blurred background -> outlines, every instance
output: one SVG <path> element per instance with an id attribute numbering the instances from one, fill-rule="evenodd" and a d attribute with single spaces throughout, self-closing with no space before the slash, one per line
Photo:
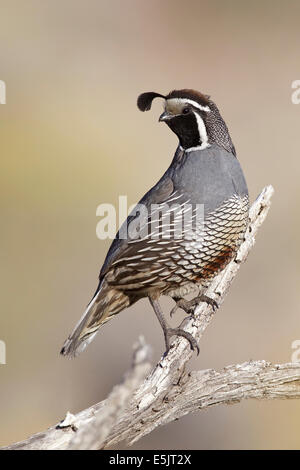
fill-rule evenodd
<path id="1" fill-rule="evenodd" d="M 26 0 L 0 0 L 0 79 L 7 83 L 7 104 L 0 106 L 1 307 L 0 339 L 7 343 L 7 365 L 0 365 L 0 445 L 20 440 L 61 420 L 69 409 L 73 414 L 105 398 L 130 364 L 133 344 L 141 332 L 154 347 L 154 359 L 158 360 L 164 349 L 162 331 L 147 301 L 141 301 L 105 325 L 83 355 L 72 361 L 59 357 L 59 349 L 81 315 L 96 288 L 98 273 L 110 243 L 96 238 L 96 207 L 103 202 L 117 204 L 119 195 L 128 195 L 129 204 L 136 202 L 158 179 L 169 165 L 177 144 L 176 137 L 158 119 L 162 104 L 154 101 L 151 113 L 139 113 L 135 100 L 142 91 L 168 92 L 175 88 L 194 88 L 212 95 L 228 125 L 247 179 L 252 202 L 264 186 L 271 183 L 276 191 L 270 213 L 258 236 L 256 245 L 235 281 L 225 302 L 201 341 L 201 354 L 188 365 L 193 369 L 218 368 L 252 359 L 263 359 L 274 362 L 290 362 L 293 351 L 290 344 L 300 337 L 299 304 L 299 237 L 300 105 L 291 104 L 292 82 L 300 78 L 299 55 L 299 31 L 300 1 L 178 0 Z M 237 405 L 218 407 L 191 415 L 157 430 L 137 443 L 134 449 L 208 449 L 299 448 L 300 401 L 248 401 Z M 164 299 L 165 310 L 173 303 Z"/>

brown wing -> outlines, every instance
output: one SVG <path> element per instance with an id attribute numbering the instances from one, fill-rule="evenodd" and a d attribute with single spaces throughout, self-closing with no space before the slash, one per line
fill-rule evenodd
<path id="1" fill-rule="evenodd" d="M 164 231 L 163 236 L 156 237 L 152 229 L 144 239 L 129 241 L 127 249 L 111 263 L 105 278 L 110 285 L 125 291 L 146 291 L 152 288 L 162 291 L 168 291 L 187 283 L 199 283 L 205 287 L 216 274 L 223 269 L 236 253 L 247 224 L 248 204 L 248 197 L 242 198 L 235 196 L 224 202 L 217 210 L 206 216 L 204 225 L 200 230 L 191 231 L 191 235 L 183 233 L 181 238 L 174 238 L 172 233 L 173 225 L 169 225 L 169 238 Z M 188 202 L 184 200 L 182 195 L 178 195 L 175 190 L 161 207 L 178 198 L 182 206 L 186 207 Z"/>

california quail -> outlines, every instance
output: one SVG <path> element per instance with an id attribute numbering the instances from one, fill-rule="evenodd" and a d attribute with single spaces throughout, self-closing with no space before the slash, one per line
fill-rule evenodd
<path id="1" fill-rule="evenodd" d="M 163 329 L 167 352 L 170 346 L 170 337 L 176 335 L 186 337 L 193 349 L 198 347 L 194 338 L 182 329 L 168 327 L 159 304 L 159 296 L 164 295 L 172 296 L 178 306 L 190 313 L 197 302 L 204 301 L 216 306 L 216 301 L 202 294 L 210 282 L 234 257 L 243 238 L 247 226 L 249 205 L 247 187 L 228 129 L 216 106 L 209 96 L 193 90 L 185 89 L 172 91 L 166 96 L 152 92 L 140 94 L 137 104 L 141 111 L 150 110 L 154 97 L 165 99 L 165 108 L 159 120 L 165 122 L 178 137 L 179 145 L 170 166 L 159 181 L 141 200 L 137 208 L 130 214 L 113 241 L 100 272 L 98 288 L 85 313 L 62 348 L 61 354 L 74 356 L 81 352 L 94 337 L 101 326 L 115 315 L 141 298 L 148 297 Z M 189 302 L 183 296 L 196 293 L 196 298 Z M 185 216 L 188 224 L 181 223 Z M 144 208 L 147 214 L 141 217 Z"/>

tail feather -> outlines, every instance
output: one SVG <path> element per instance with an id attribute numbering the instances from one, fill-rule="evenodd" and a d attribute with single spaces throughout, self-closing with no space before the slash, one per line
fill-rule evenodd
<path id="1" fill-rule="evenodd" d="M 65 342 L 61 351 L 61 355 L 74 357 L 80 354 L 94 338 L 99 328 L 116 314 L 125 308 L 130 304 L 129 298 L 124 293 L 109 287 L 105 281 L 100 284 L 100 285 L 98 290 L 89 304 L 83 315 L 71 334 Z"/>

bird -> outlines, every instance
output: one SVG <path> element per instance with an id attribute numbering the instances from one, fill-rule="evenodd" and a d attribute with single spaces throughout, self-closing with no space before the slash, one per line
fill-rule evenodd
<path id="1" fill-rule="evenodd" d="M 130 213 L 112 242 L 100 272 L 98 286 L 95 293 L 86 310 L 61 350 L 62 355 L 73 357 L 81 353 L 94 338 L 100 327 L 116 315 L 142 298 L 148 298 L 163 330 L 166 352 L 170 350 L 172 337 L 177 336 L 183 337 L 189 342 L 191 349 L 200 352 L 195 338 L 182 328 L 170 328 L 160 305 L 160 296 L 165 295 L 170 297 L 176 302 L 171 314 L 179 307 L 189 314 L 194 313 L 194 307 L 201 302 L 206 302 L 215 310 L 218 306 L 217 300 L 205 295 L 205 291 L 211 282 L 235 256 L 244 238 L 249 218 L 249 198 L 247 184 L 225 121 L 210 96 L 192 89 L 171 90 L 167 95 L 154 92 L 146 92 L 139 95 L 137 105 L 140 111 L 150 111 L 154 98 L 162 99 L 164 107 L 158 121 L 165 123 L 178 137 L 178 145 L 170 165 L 160 179 L 142 198 L 134 210 Z M 152 144 L 153 158 L 160 158 L 159 149 Z M 192 301 L 185 299 L 194 294 Z"/>

